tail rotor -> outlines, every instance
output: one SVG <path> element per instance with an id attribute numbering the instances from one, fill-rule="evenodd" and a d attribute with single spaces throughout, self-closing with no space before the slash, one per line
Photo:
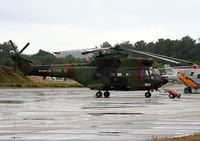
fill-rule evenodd
<path id="1" fill-rule="evenodd" d="M 17 66 L 17 59 L 20 55 L 21 53 L 22 55 L 23 51 L 30 45 L 29 41 L 20 51 L 17 50 L 17 46 L 13 44 L 15 43 L 11 42 L 13 41 L 11 40 L 9 41 L 11 46 L 12 46 L 14 52 L 14 56 L 11 57 L 15 59 L 13 59 L 14 63 L 14 72 L 16 72 Z"/>

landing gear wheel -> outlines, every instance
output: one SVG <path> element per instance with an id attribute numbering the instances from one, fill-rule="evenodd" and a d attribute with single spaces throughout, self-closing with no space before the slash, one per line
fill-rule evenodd
<path id="1" fill-rule="evenodd" d="M 176 97 L 174 95 L 170 94 L 169 93 L 169 97 L 170 99 L 174 99 Z"/>
<path id="2" fill-rule="evenodd" d="M 99 90 L 96 94 L 97 99 L 98 98 L 101 98 L 102 96 L 102 92 L 100 91 Z"/>
<path id="3" fill-rule="evenodd" d="M 189 89 L 188 88 L 190 87 L 186 87 L 184 88 L 184 92 L 185 94 L 189 93 Z"/>
<path id="4" fill-rule="evenodd" d="M 190 87 L 188 87 L 188 93 L 192 93 L 192 88 Z"/>
<path id="5" fill-rule="evenodd" d="M 151 97 L 151 93 L 150 92 L 146 92 L 145 95 L 146 98 L 150 98 Z"/>
<path id="6" fill-rule="evenodd" d="M 104 91 L 104 96 L 105 98 L 109 98 L 110 94 L 107 90 L 105 93 Z"/>

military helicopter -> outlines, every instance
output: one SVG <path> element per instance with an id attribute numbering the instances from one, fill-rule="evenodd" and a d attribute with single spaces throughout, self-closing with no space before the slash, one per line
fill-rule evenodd
<path id="1" fill-rule="evenodd" d="M 151 97 L 151 91 L 157 90 L 163 85 L 169 81 L 165 77 L 161 76 L 157 71 L 152 68 L 152 65 L 154 61 L 152 58 L 130 58 L 129 55 L 131 53 L 137 53 L 164 60 L 178 64 L 179 62 L 165 58 L 161 56 L 145 52 L 137 51 L 132 49 L 128 49 L 118 46 L 100 49 L 95 48 L 95 49 L 84 51 L 81 53 L 84 55 L 91 53 L 95 53 L 96 55 L 90 63 L 82 64 L 71 64 L 67 65 L 63 64 L 59 65 L 33 65 L 32 62 L 19 55 L 28 47 L 29 43 L 25 45 L 19 53 L 10 39 L 10 43 L 14 50 L 14 54 L 11 58 L 16 63 L 15 67 L 18 67 L 20 71 L 24 73 L 24 75 L 34 75 L 46 77 L 46 76 L 71 78 L 89 88 L 92 90 L 99 90 L 96 94 L 97 99 L 98 98 L 103 96 L 107 99 L 110 95 L 110 91 L 114 90 L 125 91 L 131 91 L 142 90 L 147 91 L 144 96 L 147 98 Z M 110 51 L 110 53 L 103 53 L 107 51 Z M 101 92 L 104 91 L 104 93 Z"/>

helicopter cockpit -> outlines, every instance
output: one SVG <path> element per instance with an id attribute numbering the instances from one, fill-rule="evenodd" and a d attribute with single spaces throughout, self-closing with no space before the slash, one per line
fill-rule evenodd
<path id="1" fill-rule="evenodd" d="M 158 78 L 160 74 L 158 71 L 158 70 L 155 69 L 151 67 L 147 69 L 142 69 L 141 72 L 141 76 L 145 76 L 146 79 L 151 79 Z"/>

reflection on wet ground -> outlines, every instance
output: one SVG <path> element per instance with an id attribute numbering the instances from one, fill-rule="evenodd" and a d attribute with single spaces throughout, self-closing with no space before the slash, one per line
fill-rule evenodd
<path id="1" fill-rule="evenodd" d="M 153 93 L 152 98 L 148 99 L 144 98 L 144 91 L 126 92 L 121 92 L 119 91 L 111 92 L 111 98 L 103 98 L 97 99 L 93 97 L 95 92 L 84 88 L 78 89 L 0 89 L 0 141 L 22 140 L 23 141 L 37 141 L 41 140 L 45 141 L 50 140 L 70 140 L 77 141 L 81 140 L 86 141 L 90 140 L 92 141 L 96 140 L 100 141 L 109 140 L 117 140 L 144 141 L 153 137 L 167 137 L 187 135 L 200 132 L 200 94 L 181 95 L 181 99 L 170 100 L 165 92 L 158 93 L 160 92 Z M 170 87 L 173 89 L 177 89 L 181 94 L 182 92 L 181 85 L 180 87 Z"/>
<path id="2" fill-rule="evenodd" d="M 24 101 L 11 100 L 0 100 L 0 104 L 2 103 L 13 104 L 11 103 L 16 104 L 22 104 Z"/>

